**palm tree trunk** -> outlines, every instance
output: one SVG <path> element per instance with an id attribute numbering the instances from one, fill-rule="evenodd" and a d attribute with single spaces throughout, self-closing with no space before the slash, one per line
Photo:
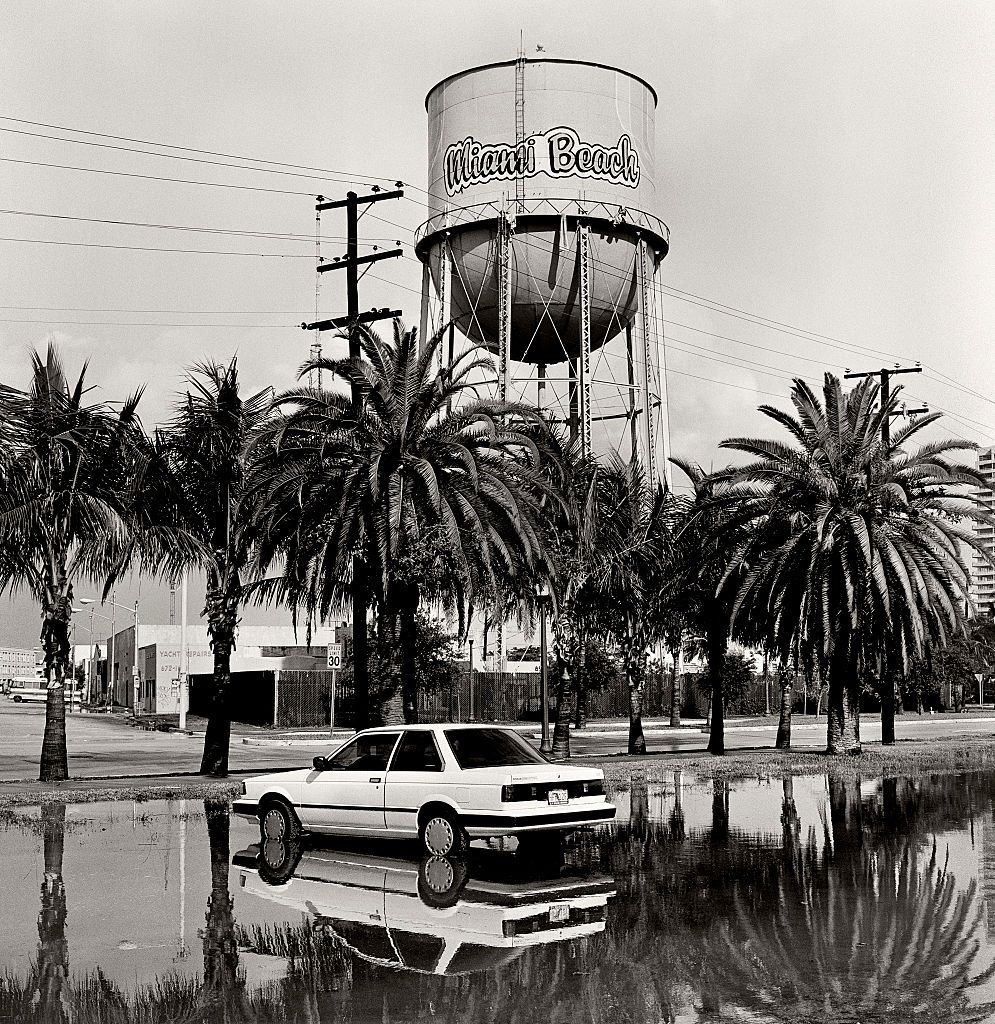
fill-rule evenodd
<path id="1" fill-rule="evenodd" d="M 573 700 L 576 693 L 569 668 L 565 660 L 557 658 L 557 666 L 556 711 L 551 753 L 553 760 L 565 760 L 570 758 L 570 726 L 573 715 Z"/>
<path id="2" fill-rule="evenodd" d="M 707 751 L 714 755 L 723 755 L 725 751 L 724 742 L 724 707 L 722 674 L 727 645 L 726 622 L 714 607 L 706 625 L 706 636 L 708 671 L 711 700 L 710 731 Z"/>
<path id="3" fill-rule="evenodd" d="M 883 745 L 893 745 L 895 741 L 895 694 L 896 690 L 894 674 L 889 670 L 885 670 L 881 682 L 881 717 L 882 739 Z"/>
<path id="4" fill-rule="evenodd" d="M 55 608 L 46 609 L 42 635 L 45 663 L 45 677 L 49 686 L 55 683 L 55 688 L 48 688 L 46 703 L 46 717 L 41 754 L 39 780 L 43 782 L 60 781 L 68 779 L 68 771 L 64 687 L 70 651 L 69 638 L 69 617 L 71 613 L 71 590 L 68 597 L 63 597 Z"/>
<path id="5" fill-rule="evenodd" d="M 629 715 L 630 719 L 628 741 L 628 754 L 646 754 L 646 748 L 641 719 L 643 700 L 643 680 L 630 666 L 628 671 L 629 697 Z"/>
<path id="6" fill-rule="evenodd" d="M 779 721 L 775 745 L 775 749 L 790 749 L 791 741 L 792 707 L 794 678 L 786 666 L 782 664 L 778 667 L 777 676 L 780 687 L 780 708 Z"/>
<path id="7" fill-rule="evenodd" d="M 370 716 L 369 641 L 367 617 L 369 601 L 369 589 L 367 567 L 364 559 L 357 556 L 353 559 L 352 631 L 353 684 L 354 686 L 354 727 L 358 732 L 370 726 Z"/>
<path id="8" fill-rule="evenodd" d="M 68 943 L 66 937 L 67 903 L 63 876 L 63 864 L 66 806 L 61 803 L 42 803 L 41 814 L 44 831 L 44 876 L 41 889 L 41 907 L 38 920 L 39 947 L 37 976 L 39 1020 L 59 1022 L 68 1020 L 63 992 L 69 973 Z M 61 691 L 56 691 L 61 702 Z"/>
<path id="9" fill-rule="evenodd" d="M 403 718 L 405 724 L 413 724 L 418 722 L 418 709 L 417 662 L 416 653 L 417 635 L 416 622 L 419 597 L 418 586 L 414 584 L 409 586 L 410 593 L 406 593 L 399 617 L 399 633 L 401 653 L 401 683 L 400 690 L 403 700 Z"/>
<path id="10" fill-rule="evenodd" d="M 855 754 L 861 752 L 859 733 L 859 695 L 856 679 L 856 664 L 844 653 L 834 653 L 829 668 L 827 712 L 827 752 L 833 754 Z"/>
<path id="11" fill-rule="evenodd" d="M 230 665 L 231 655 L 234 645 L 237 616 L 232 601 L 217 593 L 208 593 L 209 632 L 214 661 L 211 699 L 200 773 L 217 777 L 227 777 L 231 728 L 230 704 L 231 670 Z"/>
<path id="12" fill-rule="evenodd" d="M 678 663 L 680 655 L 680 647 L 671 650 L 672 664 L 670 687 L 670 726 L 675 729 L 681 725 L 681 704 L 683 699 L 681 682 L 678 672 Z"/>

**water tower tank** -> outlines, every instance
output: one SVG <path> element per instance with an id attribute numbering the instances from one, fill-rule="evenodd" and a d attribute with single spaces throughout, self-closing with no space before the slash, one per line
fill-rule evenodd
<path id="1" fill-rule="evenodd" d="M 642 456 L 651 465 L 662 400 L 657 352 L 655 270 L 668 251 L 669 231 L 655 213 L 655 91 L 636 75 L 593 62 L 521 58 L 459 72 L 436 85 L 428 94 L 428 219 L 418 231 L 417 251 L 426 268 L 425 297 L 438 307 L 427 328 L 445 323 L 499 354 L 503 388 L 516 377 L 541 375 L 539 399 L 551 368 L 571 383 L 569 423 L 584 437 L 597 413 L 591 355 L 620 335 L 628 338 L 627 396 L 641 393 L 644 416 Z M 628 413 L 635 453 L 637 408 Z"/>

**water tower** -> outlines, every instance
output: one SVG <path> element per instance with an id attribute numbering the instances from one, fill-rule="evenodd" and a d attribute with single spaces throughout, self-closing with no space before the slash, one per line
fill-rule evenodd
<path id="1" fill-rule="evenodd" d="M 436 85 L 427 95 L 429 184 L 428 219 L 418 230 L 415 247 L 423 265 L 421 336 L 449 326 L 449 358 L 459 335 L 483 344 L 497 355 L 499 396 L 538 404 L 553 421 L 564 423 L 589 451 L 637 454 L 651 479 L 667 480 L 666 395 L 661 291 L 658 270 L 669 248 L 669 229 L 655 214 L 655 92 L 649 84 L 628 72 L 593 62 L 521 57 L 457 73 Z"/>

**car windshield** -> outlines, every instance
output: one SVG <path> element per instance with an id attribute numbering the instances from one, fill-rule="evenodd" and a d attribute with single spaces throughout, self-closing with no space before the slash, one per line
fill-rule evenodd
<path id="1" fill-rule="evenodd" d="M 457 729 L 445 729 L 446 738 L 461 769 L 466 769 L 548 763 L 547 759 L 526 741 L 510 730 L 496 729 Z"/>

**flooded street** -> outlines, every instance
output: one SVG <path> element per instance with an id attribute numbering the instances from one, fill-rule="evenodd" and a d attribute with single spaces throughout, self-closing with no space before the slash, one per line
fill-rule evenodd
<path id="1" fill-rule="evenodd" d="M 995 1019 L 995 773 L 977 773 L 918 779 L 829 780 L 822 776 L 712 783 L 679 773 L 614 794 L 619 816 L 613 828 L 573 835 L 560 856 L 518 856 L 515 842 L 474 843 L 468 858 L 421 858 L 415 843 L 260 843 L 256 828 L 218 808 L 192 801 L 64 805 L 6 811 L 0 821 L 4 854 L 4 918 L 0 941 L 0 1021 L 168 1022 L 173 1021 L 472 1022 L 851 1021 L 983 1021 Z"/>

